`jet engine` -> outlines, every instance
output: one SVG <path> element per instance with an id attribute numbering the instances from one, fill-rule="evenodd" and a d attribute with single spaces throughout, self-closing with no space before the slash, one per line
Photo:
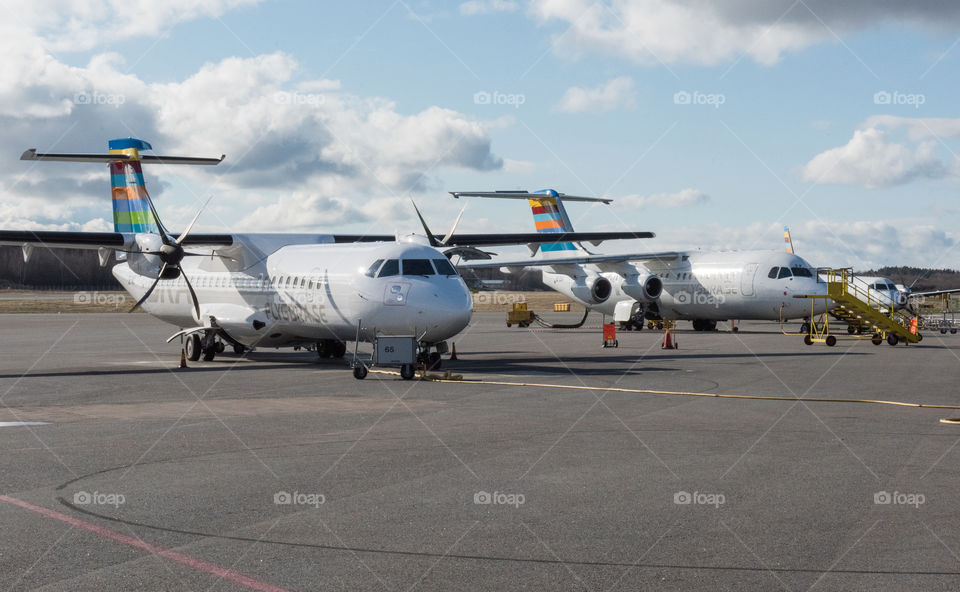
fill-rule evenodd
<path id="1" fill-rule="evenodd" d="M 600 304 L 608 300 L 612 292 L 612 286 L 609 280 L 597 274 L 576 278 L 571 288 L 573 296 L 585 302 L 595 304 Z"/>
<path id="2" fill-rule="evenodd" d="M 662 281 L 656 274 L 643 273 L 625 276 L 621 288 L 624 293 L 638 301 L 648 301 L 655 300 L 660 297 L 663 287 Z"/>

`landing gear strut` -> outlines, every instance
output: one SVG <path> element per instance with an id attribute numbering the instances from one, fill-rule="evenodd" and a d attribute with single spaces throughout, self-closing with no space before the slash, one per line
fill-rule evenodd
<path id="1" fill-rule="evenodd" d="M 346 344 L 342 341 L 330 339 L 324 339 L 316 343 L 316 348 L 319 358 L 324 359 L 331 358 L 343 358 L 346 352 Z"/>

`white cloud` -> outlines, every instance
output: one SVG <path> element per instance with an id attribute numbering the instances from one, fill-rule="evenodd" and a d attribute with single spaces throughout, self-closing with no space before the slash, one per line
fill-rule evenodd
<path id="1" fill-rule="evenodd" d="M 574 57 L 586 51 L 625 57 L 640 64 L 674 63 L 713 64 L 728 63 L 743 56 L 765 65 L 776 63 L 785 52 L 796 50 L 821 42 L 835 40 L 834 35 L 860 30 L 896 19 L 904 23 L 925 26 L 947 27 L 960 21 L 960 8 L 954 3 L 931 0 L 904 3 L 857 0 L 838 2 L 834 0 L 738 0 L 734 2 L 713 2 L 705 0 L 533 0 L 530 9 L 532 16 L 542 22 L 560 21 L 570 28 L 553 39 L 555 53 Z"/>
<path id="2" fill-rule="evenodd" d="M 581 112 L 598 112 L 624 108 L 631 108 L 635 106 L 636 100 L 633 80 L 628 76 L 621 76 L 610 80 L 604 84 L 594 88 L 571 87 L 566 90 L 557 107 L 561 111 L 570 113 Z"/>
<path id="3" fill-rule="evenodd" d="M 616 207 L 635 209 L 650 207 L 665 207 L 669 208 L 686 207 L 704 204 L 709 201 L 709 197 L 700 190 L 687 188 L 678 192 L 672 193 L 662 193 L 645 196 L 636 194 L 618 198 L 613 202 Z"/>
<path id="4" fill-rule="evenodd" d="M 231 203 L 253 204 L 260 230 L 369 221 L 395 210 L 403 195 L 438 185 L 438 177 L 447 166 L 485 171 L 503 168 L 503 160 L 492 154 L 487 125 L 452 110 L 433 106 L 411 114 L 401 113 L 389 99 L 351 95 L 336 80 L 303 79 L 297 61 L 281 52 L 246 58 L 233 57 L 205 64 L 184 80 L 152 84 L 128 73 L 118 54 L 96 53 L 85 67 L 67 66 L 51 50 L 65 35 L 105 40 L 118 22 L 103 20 L 104 9 L 86 7 L 100 17 L 85 19 L 81 1 L 65 3 L 62 15 L 45 20 L 30 5 L 24 18 L 34 29 L 0 24 L 0 51 L 6 50 L 0 77 L 0 124 L 6 132 L 0 142 L 15 154 L 30 146 L 45 151 L 102 151 L 108 138 L 131 135 L 152 142 L 158 153 L 212 156 L 227 153 L 227 160 L 216 168 L 147 169 L 148 186 L 155 198 L 173 186 L 180 193 L 228 194 Z M 94 223 L 110 211 L 104 171 L 52 164 L 29 164 L 7 159 L 0 161 L 0 227 L 16 228 L 34 223 L 75 227 Z M 150 34 L 189 18 L 215 15 L 241 3 L 222 1 L 177 13 L 166 8 L 124 4 L 119 23 L 142 10 L 139 34 Z M 350 207 L 351 202 L 373 199 L 378 209 Z M 165 204 L 159 199 L 161 214 L 182 204 Z"/>
<path id="5" fill-rule="evenodd" d="M 927 222 L 919 220 L 869 221 L 860 220 L 809 220 L 790 224 L 796 254 L 818 267 L 852 267 L 858 271 L 890 265 L 904 265 L 943 268 L 960 268 L 960 234 L 946 232 Z M 731 226 L 727 224 L 709 224 L 657 230 L 657 238 L 642 244 L 642 251 L 677 250 L 729 251 L 734 250 L 781 250 L 783 246 L 783 222 L 758 223 L 742 226 Z"/>
<path id="6" fill-rule="evenodd" d="M 960 172 L 960 165 L 956 157 L 938 155 L 938 144 L 945 139 L 960 136 L 960 119 L 932 119 L 877 116 L 865 121 L 845 145 L 829 149 L 817 155 L 804 166 L 802 176 L 805 181 L 816 183 L 831 183 L 855 185 L 871 188 L 894 186 L 925 178 L 934 179 L 957 176 Z M 896 137 L 902 141 L 891 140 L 891 135 Z"/>
<path id="7" fill-rule="evenodd" d="M 459 5 L 459 10 L 462 15 L 471 16 L 497 13 L 504 12 L 513 12 L 518 10 L 519 6 L 517 2 L 510 0 L 470 0 Z"/>

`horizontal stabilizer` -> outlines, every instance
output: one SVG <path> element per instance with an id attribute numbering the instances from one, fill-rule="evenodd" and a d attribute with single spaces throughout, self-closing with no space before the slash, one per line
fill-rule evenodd
<path id="1" fill-rule="evenodd" d="M 78 162 L 108 164 L 112 162 L 131 160 L 131 156 L 124 154 L 79 154 L 57 153 L 39 153 L 34 149 L 28 149 L 21 155 L 20 160 L 31 161 L 45 161 Z M 163 164 L 217 165 L 224 159 L 225 154 L 218 158 L 184 157 L 145 155 L 140 155 L 139 159 L 143 162 L 149 162 Z"/>
<path id="2" fill-rule="evenodd" d="M 548 196 L 544 194 L 532 193 L 525 191 L 495 191 L 493 192 L 449 192 L 454 198 L 467 197 L 497 198 L 504 199 L 539 199 Z M 560 193 L 555 195 L 565 201 L 598 202 L 608 204 L 612 203 L 612 199 L 568 195 Z"/>

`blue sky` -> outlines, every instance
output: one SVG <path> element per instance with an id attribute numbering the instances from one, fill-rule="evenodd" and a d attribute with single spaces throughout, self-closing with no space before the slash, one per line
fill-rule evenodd
<path id="1" fill-rule="evenodd" d="M 816 265 L 867 266 L 909 264 L 960 268 L 955 193 L 960 168 L 957 113 L 960 10 L 931 0 L 896 9 L 865 1 L 843 3 L 742 0 L 719 8 L 708 2 L 546 0 L 520 1 L 319 3 L 240 0 L 115 3 L 118 10 L 91 15 L 83 2 L 66 0 L 15 5 L 17 20 L 1 25 L 13 68 L 0 76 L 0 116 L 9 132 L 1 140 L 9 160 L 0 164 L 0 223 L 5 227 L 109 229 L 105 172 L 49 163 L 28 173 L 16 157 L 23 149 L 100 151 L 110 137 L 135 135 L 152 142 L 159 153 L 228 154 L 219 171 L 148 171 L 148 184 L 169 227 L 186 223 L 208 194 L 216 196 L 201 223 L 206 230 L 417 231 L 409 197 L 423 205 L 435 230 L 447 228 L 461 207 L 445 191 L 555 187 L 564 193 L 612 196 L 614 207 L 570 206 L 578 229 L 654 230 L 659 238 L 604 250 L 780 248 L 782 225 L 791 225 L 799 252 Z M 462 230 L 525 232 L 533 225 L 523 204 L 470 201 Z M 99 97 L 108 104 L 77 104 L 78 96 Z"/>

